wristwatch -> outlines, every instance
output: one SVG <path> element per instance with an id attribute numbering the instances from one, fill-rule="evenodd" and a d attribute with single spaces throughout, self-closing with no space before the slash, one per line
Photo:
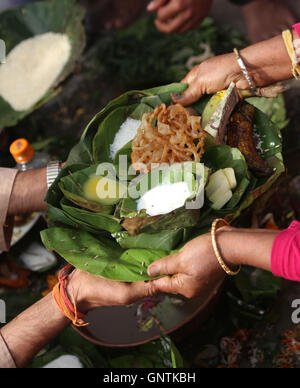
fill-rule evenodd
<path id="1" fill-rule="evenodd" d="M 61 161 L 50 161 L 47 166 L 46 175 L 47 179 L 47 183 L 48 189 L 51 187 L 54 182 L 61 171 L 62 170 Z"/>

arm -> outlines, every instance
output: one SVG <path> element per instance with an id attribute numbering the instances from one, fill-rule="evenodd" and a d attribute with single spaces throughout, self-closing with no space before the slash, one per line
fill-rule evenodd
<path id="1" fill-rule="evenodd" d="M 35 211 L 41 211 L 46 210 L 46 204 L 44 200 L 47 192 L 46 171 L 46 167 L 41 169 L 27 171 L 18 173 L 15 180 L 11 195 L 8 212 L 8 215 L 15 215 L 28 214 Z"/>
<path id="2" fill-rule="evenodd" d="M 216 280 L 224 278 L 225 273 L 218 262 L 215 255 L 213 248 L 210 234 L 206 234 L 195 239 L 188 243 L 179 253 L 157 261 L 147 268 L 150 276 L 167 275 L 176 275 L 171 277 L 166 277 L 152 281 L 152 287 L 156 292 L 179 293 L 187 297 L 194 297 L 201 294 L 209 285 L 208 280 Z M 272 247 L 275 239 L 279 231 L 238 229 L 229 227 L 225 227 L 218 230 L 217 235 L 217 243 L 224 261 L 230 268 L 234 268 L 239 265 L 249 265 L 271 271 L 271 259 Z"/>
<path id="3" fill-rule="evenodd" d="M 14 169 L 2 168 L 0 166 L 0 177 L 1 181 L 0 192 L 0 252 L 9 250 L 14 220 L 14 215 L 28 214 L 35 211 L 42 211 L 46 209 L 46 204 L 44 200 L 47 191 L 46 168 L 21 172 Z"/>
<path id="4" fill-rule="evenodd" d="M 209 14 L 213 1 L 214 0 L 152 0 L 146 9 L 151 12 L 157 11 L 157 17 L 155 21 L 155 25 L 161 32 L 168 33 L 183 33 L 189 30 L 196 29 L 205 17 Z"/>
<path id="5" fill-rule="evenodd" d="M 35 355 L 41 349 L 71 323 L 62 313 L 61 313 L 56 304 L 51 293 L 25 311 L 1 329 L 1 334 L 18 368 L 26 366 Z M 121 305 L 127 305 L 149 294 L 148 290 L 149 286 L 147 283 L 141 282 L 131 284 L 116 282 L 98 278 L 75 269 L 69 276 L 69 281 L 67 289 L 68 294 L 74 295 L 79 311 L 85 313 L 94 308 L 102 306 Z"/>
<path id="6" fill-rule="evenodd" d="M 185 105 L 189 105 L 198 100 L 203 94 L 211 94 L 224 89 L 228 87 L 231 82 L 235 82 L 238 88 L 244 90 L 249 89 L 249 85 L 244 77 L 236 59 L 235 54 L 232 53 L 219 56 L 209 59 L 191 70 L 191 72 L 181 81 L 190 85 L 189 89 L 181 96 L 174 96 L 173 101 Z M 271 39 L 248 47 L 240 51 L 241 56 L 245 63 L 249 72 L 257 87 L 266 86 L 281 81 L 293 78 L 292 71 L 292 64 L 281 35 Z"/>

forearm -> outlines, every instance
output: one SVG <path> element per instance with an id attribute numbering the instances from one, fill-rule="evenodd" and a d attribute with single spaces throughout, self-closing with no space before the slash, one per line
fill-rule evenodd
<path id="1" fill-rule="evenodd" d="M 250 46 L 240 51 L 240 54 L 246 66 L 248 71 L 257 87 L 267 86 L 277 82 L 293 78 L 292 71 L 292 64 L 283 40 L 281 35 L 274 38 Z M 224 71 L 224 83 L 222 86 L 225 88 L 229 86 L 231 82 L 235 82 L 238 88 L 244 90 L 249 89 L 249 85 L 242 72 L 237 62 L 236 55 L 233 53 L 210 59 L 203 63 L 207 66 L 215 65 L 218 63 Z"/>
<path id="2" fill-rule="evenodd" d="M 274 241 L 279 231 L 256 229 L 237 229 L 228 227 L 230 228 L 221 228 L 217 233 L 217 242 L 222 256 L 225 262 L 230 266 L 247 265 L 260 268 L 266 270 L 271 271 L 271 254 Z"/>
<path id="3" fill-rule="evenodd" d="M 46 167 L 41 169 L 27 171 L 18 173 L 14 185 L 9 206 L 8 215 L 15 215 L 26 214 L 30 213 L 34 211 L 42 211 L 46 209 L 46 204 L 44 200 L 47 190 L 46 171 Z"/>
<path id="4" fill-rule="evenodd" d="M 248 47 L 241 51 L 241 55 L 245 62 L 257 86 L 264 86 L 272 84 L 276 82 L 285 80 L 293 77 L 291 69 L 292 69 L 291 61 L 281 35 L 266 41 L 264 41 Z"/>
<path id="5" fill-rule="evenodd" d="M 21 368 L 27 365 L 36 354 L 50 341 L 55 337 L 70 324 L 70 321 L 61 313 L 56 304 L 51 293 L 47 296 L 29 308 L 1 329 L 1 333 L 13 357 L 17 367 Z"/>

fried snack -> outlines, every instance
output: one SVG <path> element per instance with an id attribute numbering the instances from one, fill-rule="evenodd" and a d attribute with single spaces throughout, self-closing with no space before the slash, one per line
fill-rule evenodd
<path id="1" fill-rule="evenodd" d="M 227 139 L 228 145 L 239 149 L 244 156 L 248 165 L 249 169 L 259 176 L 271 176 L 273 170 L 260 155 L 257 150 L 255 144 L 253 134 L 253 122 L 255 109 L 254 106 L 246 103 L 240 103 L 235 110 L 232 116 L 228 126 Z"/>
<path id="2" fill-rule="evenodd" d="M 205 133 L 202 129 L 200 124 L 201 116 L 191 116 L 188 110 L 179 104 L 172 105 L 167 108 L 165 103 L 155 108 L 154 112 L 146 113 L 143 115 L 142 122 L 137 134 L 132 143 L 132 159 L 133 167 L 138 171 L 150 171 L 152 164 L 160 165 L 164 163 L 170 164 L 191 161 L 200 162 L 202 156 L 204 152 Z"/>

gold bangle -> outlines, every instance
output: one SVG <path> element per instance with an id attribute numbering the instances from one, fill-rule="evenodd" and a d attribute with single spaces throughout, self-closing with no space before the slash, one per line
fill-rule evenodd
<path id="1" fill-rule="evenodd" d="M 216 238 L 216 232 L 218 228 L 219 223 L 223 223 L 223 226 L 230 226 L 228 222 L 226 220 L 222 219 L 217 219 L 213 222 L 211 231 L 212 243 L 215 254 L 218 261 L 223 270 L 230 276 L 234 276 L 238 275 L 241 269 L 240 265 L 237 271 L 232 271 L 225 263 L 222 258 L 217 245 Z"/>
<path id="2" fill-rule="evenodd" d="M 300 80 L 300 66 L 297 60 L 297 58 L 294 47 L 292 34 L 290 30 L 284 30 L 282 34 L 283 39 L 288 53 L 292 63 L 292 73 L 294 77 L 298 80 Z"/>

